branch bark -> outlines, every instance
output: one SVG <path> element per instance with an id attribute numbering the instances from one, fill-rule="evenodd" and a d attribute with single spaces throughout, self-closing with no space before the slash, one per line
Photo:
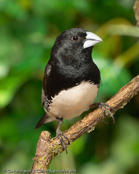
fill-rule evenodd
<path id="1" fill-rule="evenodd" d="M 139 0 L 136 0 L 133 8 L 134 8 L 135 15 L 137 22 L 137 26 L 139 29 Z"/>
<path id="2" fill-rule="evenodd" d="M 62 153 L 64 149 L 63 148 L 60 143 L 59 139 L 55 137 L 51 139 L 50 133 L 47 131 L 42 131 L 39 140 L 37 144 L 36 152 L 34 160 L 32 167 L 32 171 L 34 171 L 30 173 L 34 174 L 32 173 L 37 170 L 42 171 L 47 170 L 51 161 L 54 157 L 60 153 Z M 85 133 L 85 132 L 89 132 L 93 131 L 98 123 L 103 120 L 103 114 L 100 108 L 98 108 L 86 116 L 81 120 L 77 122 L 67 130 L 63 133 L 66 135 L 70 142 L 70 144 Z M 122 108 L 138 93 L 139 93 L 139 75 L 138 75 L 130 81 L 130 82 L 120 89 L 120 91 L 111 98 L 107 103 L 108 104 L 114 109 L 114 113 L 113 114 L 118 110 Z M 69 146 L 64 138 L 67 147 Z M 108 114 L 107 117 L 111 117 Z"/>

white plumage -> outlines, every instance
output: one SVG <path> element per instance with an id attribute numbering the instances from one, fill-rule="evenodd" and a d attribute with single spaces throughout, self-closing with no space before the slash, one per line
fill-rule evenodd
<path id="1" fill-rule="evenodd" d="M 46 110 L 47 115 L 53 117 L 61 117 L 65 119 L 70 119 L 74 117 L 78 116 L 83 112 L 89 109 L 89 107 L 93 102 L 95 99 L 97 95 L 98 90 L 98 86 L 89 82 L 87 82 L 83 81 L 82 83 L 78 85 L 67 90 L 63 90 L 57 95 L 52 98 L 52 102 L 49 107 L 49 112 Z"/>

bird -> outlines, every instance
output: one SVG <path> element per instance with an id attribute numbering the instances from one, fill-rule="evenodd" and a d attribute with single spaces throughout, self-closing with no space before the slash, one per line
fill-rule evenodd
<path id="1" fill-rule="evenodd" d="M 48 63 L 45 68 L 42 87 L 42 104 L 44 108 L 45 113 L 38 123 L 35 128 L 39 128 L 41 125 L 57 120 L 58 122 L 58 126 L 56 130 L 56 135 L 60 140 L 63 147 L 67 152 L 66 146 L 63 140 L 62 135 L 66 138 L 69 144 L 68 139 L 60 129 L 63 119 L 69 120 L 80 115 L 85 111 L 89 110 L 90 107 L 93 103 L 97 95 L 98 91 L 101 81 L 100 70 L 94 62 L 92 58 L 92 51 L 95 45 L 103 41 L 100 37 L 93 33 L 85 29 L 81 28 L 71 28 L 63 32 L 57 37 L 52 49 Z M 107 110 L 106 106 L 111 107 L 107 104 L 103 103 L 99 103 L 98 106 L 100 106 L 103 112 L 102 105 Z"/>

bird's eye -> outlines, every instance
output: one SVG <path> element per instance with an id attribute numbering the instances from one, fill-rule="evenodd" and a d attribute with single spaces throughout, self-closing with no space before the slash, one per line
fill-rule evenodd
<path id="1" fill-rule="evenodd" d="M 76 41 L 80 38 L 78 36 L 74 36 L 73 35 L 72 40 Z"/>

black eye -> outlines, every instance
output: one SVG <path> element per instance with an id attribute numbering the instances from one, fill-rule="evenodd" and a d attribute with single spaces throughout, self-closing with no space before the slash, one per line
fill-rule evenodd
<path id="1" fill-rule="evenodd" d="M 74 36 L 73 35 L 72 40 L 76 41 L 80 38 L 78 36 Z"/>

